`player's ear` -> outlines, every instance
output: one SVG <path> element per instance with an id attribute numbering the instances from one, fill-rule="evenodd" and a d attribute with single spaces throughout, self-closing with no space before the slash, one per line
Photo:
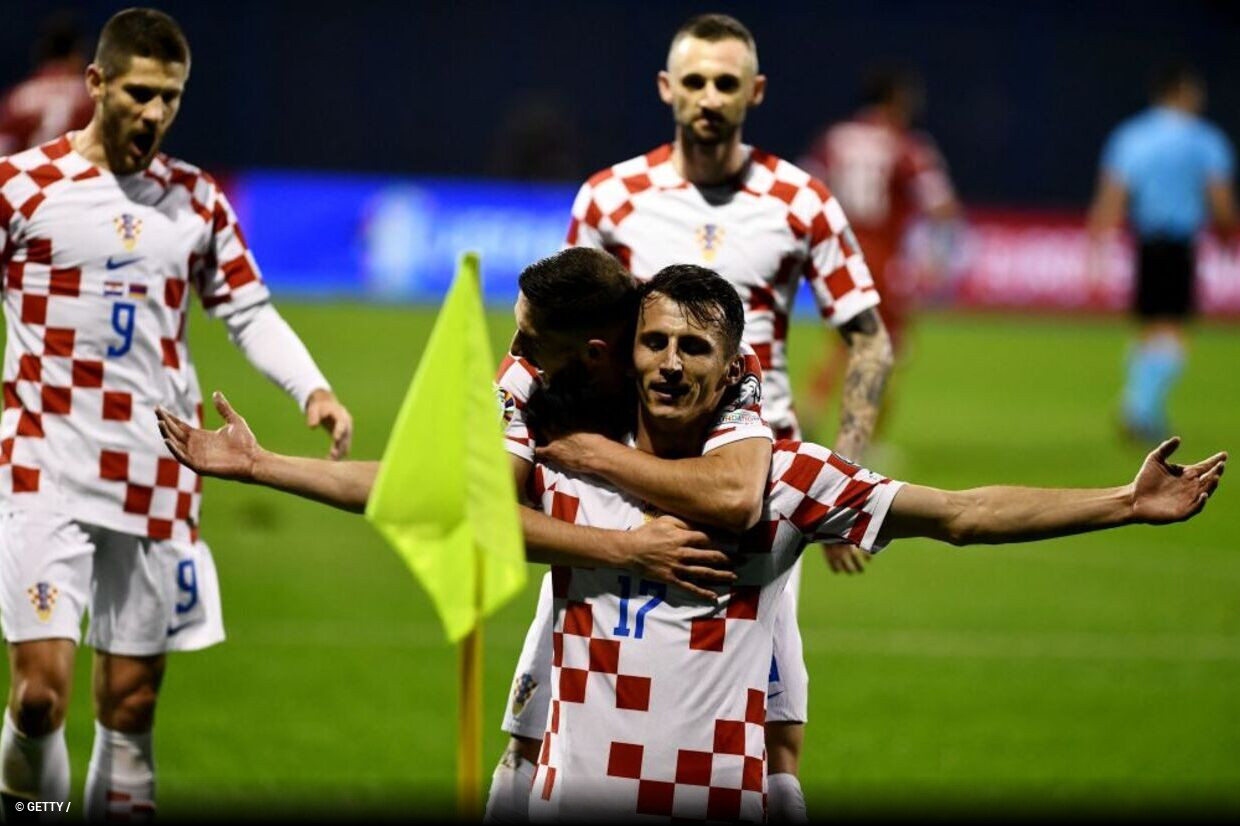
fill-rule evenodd
<path id="1" fill-rule="evenodd" d="M 673 101 L 672 80 L 669 72 L 665 70 L 661 70 L 657 76 L 657 84 L 660 98 L 666 104 L 671 105 Z"/>
<path id="2" fill-rule="evenodd" d="M 88 93 L 92 100 L 98 102 L 104 93 L 105 78 L 101 69 L 97 64 L 92 63 L 87 66 L 85 73 L 85 82 Z"/>
<path id="3" fill-rule="evenodd" d="M 592 339 L 587 342 L 585 350 L 585 359 L 587 363 L 600 364 L 607 360 L 609 353 L 609 345 L 605 340 L 599 339 Z"/>
<path id="4" fill-rule="evenodd" d="M 725 377 L 726 382 L 730 386 L 735 386 L 740 382 L 745 372 L 744 358 L 741 354 L 737 353 L 730 361 Z"/>
<path id="5" fill-rule="evenodd" d="M 750 103 L 750 107 L 756 107 L 762 103 L 765 95 L 767 77 L 762 74 L 756 74 L 753 80 L 753 94 Z"/>

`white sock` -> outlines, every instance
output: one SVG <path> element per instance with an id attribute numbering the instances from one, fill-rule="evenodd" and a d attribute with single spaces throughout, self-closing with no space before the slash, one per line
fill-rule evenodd
<path id="1" fill-rule="evenodd" d="M 770 774 L 767 779 L 767 790 L 768 794 L 767 807 L 768 823 L 807 824 L 808 819 L 805 801 L 801 786 L 797 777 L 789 773 Z"/>
<path id="2" fill-rule="evenodd" d="M 0 787 L 4 793 L 31 800 L 64 802 L 68 800 L 70 784 L 70 768 L 63 726 L 45 735 L 32 737 L 19 732 L 10 712 L 6 710 L 0 734 Z"/>
<path id="3" fill-rule="evenodd" d="M 483 819 L 483 823 L 504 824 L 529 823 L 529 798 L 535 772 L 535 764 L 513 751 L 508 751 L 504 756 L 494 771 Z"/>
<path id="4" fill-rule="evenodd" d="M 119 819 L 131 822 L 147 822 L 154 818 L 155 776 L 151 733 L 129 734 L 111 730 L 95 722 L 95 738 L 88 770 L 85 793 L 85 818 L 90 822 Z"/>

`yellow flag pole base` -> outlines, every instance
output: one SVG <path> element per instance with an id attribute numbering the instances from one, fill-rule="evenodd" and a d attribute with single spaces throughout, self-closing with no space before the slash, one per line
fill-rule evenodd
<path id="1" fill-rule="evenodd" d="M 481 696 L 483 665 L 482 652 L 482 627 L 481 622 L 463 639 L 460 646 L 460 701 L 458 726 L 457 813 L 461 821 L 478 822 L 482 819 L 481 726 Z"/>

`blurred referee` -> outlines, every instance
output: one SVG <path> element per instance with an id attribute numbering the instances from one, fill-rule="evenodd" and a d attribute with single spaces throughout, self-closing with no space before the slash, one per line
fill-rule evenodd
<path id="1" fill-rule="evenodd" d="M 1193 289 L 1195 270 L 1194 240 L 1210 219 L 1219 235 L 1235 236 L 1238 215 L 1232 189 L 1234 159 L 1232 148 L 1221 130 L 1200 116 L 1205 100 L 1205 84 L 1188 64 L 1170 64 L 1153 76 L 1151 107 L 1120 124 L 1110 136 L 1103 151 L 1098 189 L 1089 217 L 1089 228 L 1095 247 L 1104 234 L 1119 227 L 1127 215 L 1139 242 L 1134 308 L 1140 323 L 1140 336 L 1130 355 L 1122 404 L 1123 425 L 1127 436 L 1145 442 L 1159 442 L 1170 432 L 1165 410 L 1167 394 L 1182 370 L 1184 359 L 1183 325 L 1194 310 Z"/>

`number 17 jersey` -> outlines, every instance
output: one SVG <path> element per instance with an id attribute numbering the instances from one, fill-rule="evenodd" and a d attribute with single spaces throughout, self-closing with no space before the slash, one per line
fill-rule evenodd
<path id="1" fill-rule="evenodd" d="M 552 706 L 531 792 L 531 820 L 583 821 L 604 816 L 611 820 L 665 822 L 670 819 L 762 822 L 765 811 L 765 718 L 775 610 L 792 566 L 807 542 L 849 542 L 873 553 L 879 549 L 878 534 L 900 484 L 853 465 L 816 444 L 785 441 L 775 443 L 763 517 L 735 548 L 738 579 L 714 604 L 616 568 L 552 567 L 555 616 L 552 650 Z M 641 502 L 596 481 L 540 465 L 534 468 L 534 486 L 544 511 L 561 520 L 598 527 L 633 531 L 650 516 Z"/>

